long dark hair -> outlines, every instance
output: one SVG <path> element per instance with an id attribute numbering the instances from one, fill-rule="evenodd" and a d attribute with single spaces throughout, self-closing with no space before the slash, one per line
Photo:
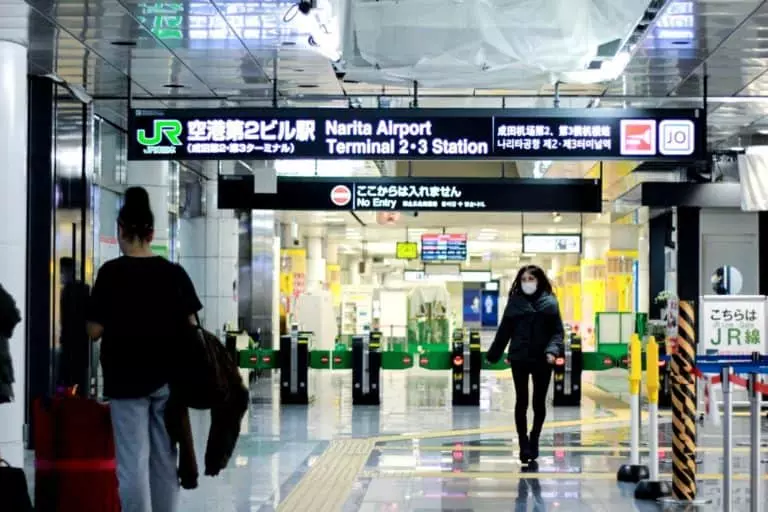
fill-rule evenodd
<path id="1" fill-rule="evenodd" d="M 147 191 L 142 187 L 131 187 L 126 190 L 124 203 L 118 215 L 118 223 L 122 230 L 124 238 L 131 241 L 137 239 L 143 242 L 149 241 L 153 234 L 154 230 L 154 218 L 150 206 L 150 201 Z"/>
<path id="2" fill-rule="evenodd" d="M 544 293 L 553 294 L 553 288 L 549 279 L 543 269 L 535 265 L 527 265 L 520 268 L 511 286 L 510 295 L 522 295 L 521 282 L 523 274 L 527 272 L 534 276 L 537 280 L 537 293 Z"/>

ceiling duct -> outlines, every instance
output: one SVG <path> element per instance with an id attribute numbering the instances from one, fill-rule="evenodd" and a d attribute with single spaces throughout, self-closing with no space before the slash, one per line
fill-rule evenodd
<path id="1" fill-rule="evenodd" d="M 533 88 L 571 78 L 593 82 L 612 79 L 605 73 L 618 71 L 605 64 L 625 54 L 620 48 L 638 31 L 638 25 L 646 19 L 653 2 L 637 0 L 544 0 L 468 0 L 461 2 L 445 2 L 441 0 L 415 0 L 404 2 L 393 0 L 349 0 L 342 6 L 341 27 L 342 51 L 347 70 L 346 79 L 385 84 L 410 84 L 415 81 L 426 87 Z M 605 58 L 600 69 L 589 72 L 591 62 Z"/>

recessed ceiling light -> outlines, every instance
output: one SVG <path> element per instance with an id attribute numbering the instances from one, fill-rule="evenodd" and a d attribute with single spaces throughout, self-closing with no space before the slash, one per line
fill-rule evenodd
<path id="1" fill-rule="evenodd" d="M 134 41 L 124 40 L 120 40 L 116 41 L 112 41 L 111 44 L 115 46 L 132 47 L 138 46 L 136 45 L 138 44 Z"/>
<path id="2" fill-rule="evenodd" d="M 170 83 L 169 84 L 165 84 L 163 87 L 171 89 L 177 89 L 184 88 L 185 86 L 180 84 L 176 84 Z"/>
<path id="3" fill-rule="evenodd" d="M 295 46 L 296 44 L 296 42 L 294 41 L 284 41 L 280 44 L 283 46 Z"/>
<path id="4" fill-rule="evenodd" d="M 292 71 L 301 73 L 302 72 L 306 71 L 305 70 L 301 68 L 296 68 L 292 69 Z"/>
<path id="5" fill-rule="evenodd" d="M 316 88 L 319 86 L 315 84 L 300 84 L 296 87 L 306 89 L 312 88 Z"/>

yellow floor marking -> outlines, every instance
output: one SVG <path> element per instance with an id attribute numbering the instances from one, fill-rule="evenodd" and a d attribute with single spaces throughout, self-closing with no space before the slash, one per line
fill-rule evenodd
<path id="1" fill-rule="evenodd" d="M 512 446 L 472 446 L 468 445 L 454 446 L 440 446 L 420 445 L 417 451 L 428 452 L 447 452 L 451 451 L 472 452 L 512 452 L 518 449 Z M 557 446 L 553 447 L 547 446 L 540 446 L 540 452 L 552 452 L 559 451 L 575 453 L 597 452 L 600 453 L 626 453 L 630 451 L 630 447 L 593 446 Z M 377 446 L 376 450 L 380 452 L 395 451 L 412 451 L 415 449 L 410 445 L 387 445 L 383 446 Z M 699 446 L 696 451 L 699 453 L 722 453 L 724 448 L 715 446 Z M 751 448 L 745 447 L 733 447 L 734 453 L 749 453 Z M 671 452 L 671 446 L 659 447 L 659 451 Z M 648 452 L 648 447 L 640 447 L 640 452 Z M 768 453 L 768 447 L 762 447 L 761 452 Z"/>
<path id="2" fill-rule="evenodd" d="M 290 493 L 277 507 L 278 512 L 310 511 L 317 512 L 336 512 L 342 509 L 351 488 L 369 457 L 374 447 L 374 441 L 363 439 L 349 439 L 345 440 L 332 441 L 330 447 L 320 456 Z"/>
<path id="3" fill-rule="evenodd" d="M 616 473 L 587 473 L 543 472 L 530 473 L 526 472 L 455 472 L 451 471 L 443 472 L 431 470 L 427 471 L 411 470 L 385 470 L 381 471 L 364 471 L 362 476 L 366 478 L 395 479 L 420 478 L 449 479 L 473 479 L 500 480 L 504 481 L 526 479 L 553 480 L 616 480 Z M 697 481 L 722 480 L 723 475 L 718 473 L 708 473 L 696 475 Z M 733 479 L 737 481 L 747 481 L 751 478 L 749 474 L 734 474 Z M 671 480 L 672 474 L 660 473 L 660 479 L 664 481 Z M 764 474 L 761 479 L 768 480 L 768 474 Z"/>

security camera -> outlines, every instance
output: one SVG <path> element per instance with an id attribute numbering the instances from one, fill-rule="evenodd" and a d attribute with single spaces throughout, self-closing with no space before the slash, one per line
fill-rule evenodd
<path id="1" fill-rule="evenodd" d="M 298 3 L 298 8 L 301 13 L 305 15 L 309 14 L 311 10 L 317 7 L 316 0 L 300 0 Z"/>

